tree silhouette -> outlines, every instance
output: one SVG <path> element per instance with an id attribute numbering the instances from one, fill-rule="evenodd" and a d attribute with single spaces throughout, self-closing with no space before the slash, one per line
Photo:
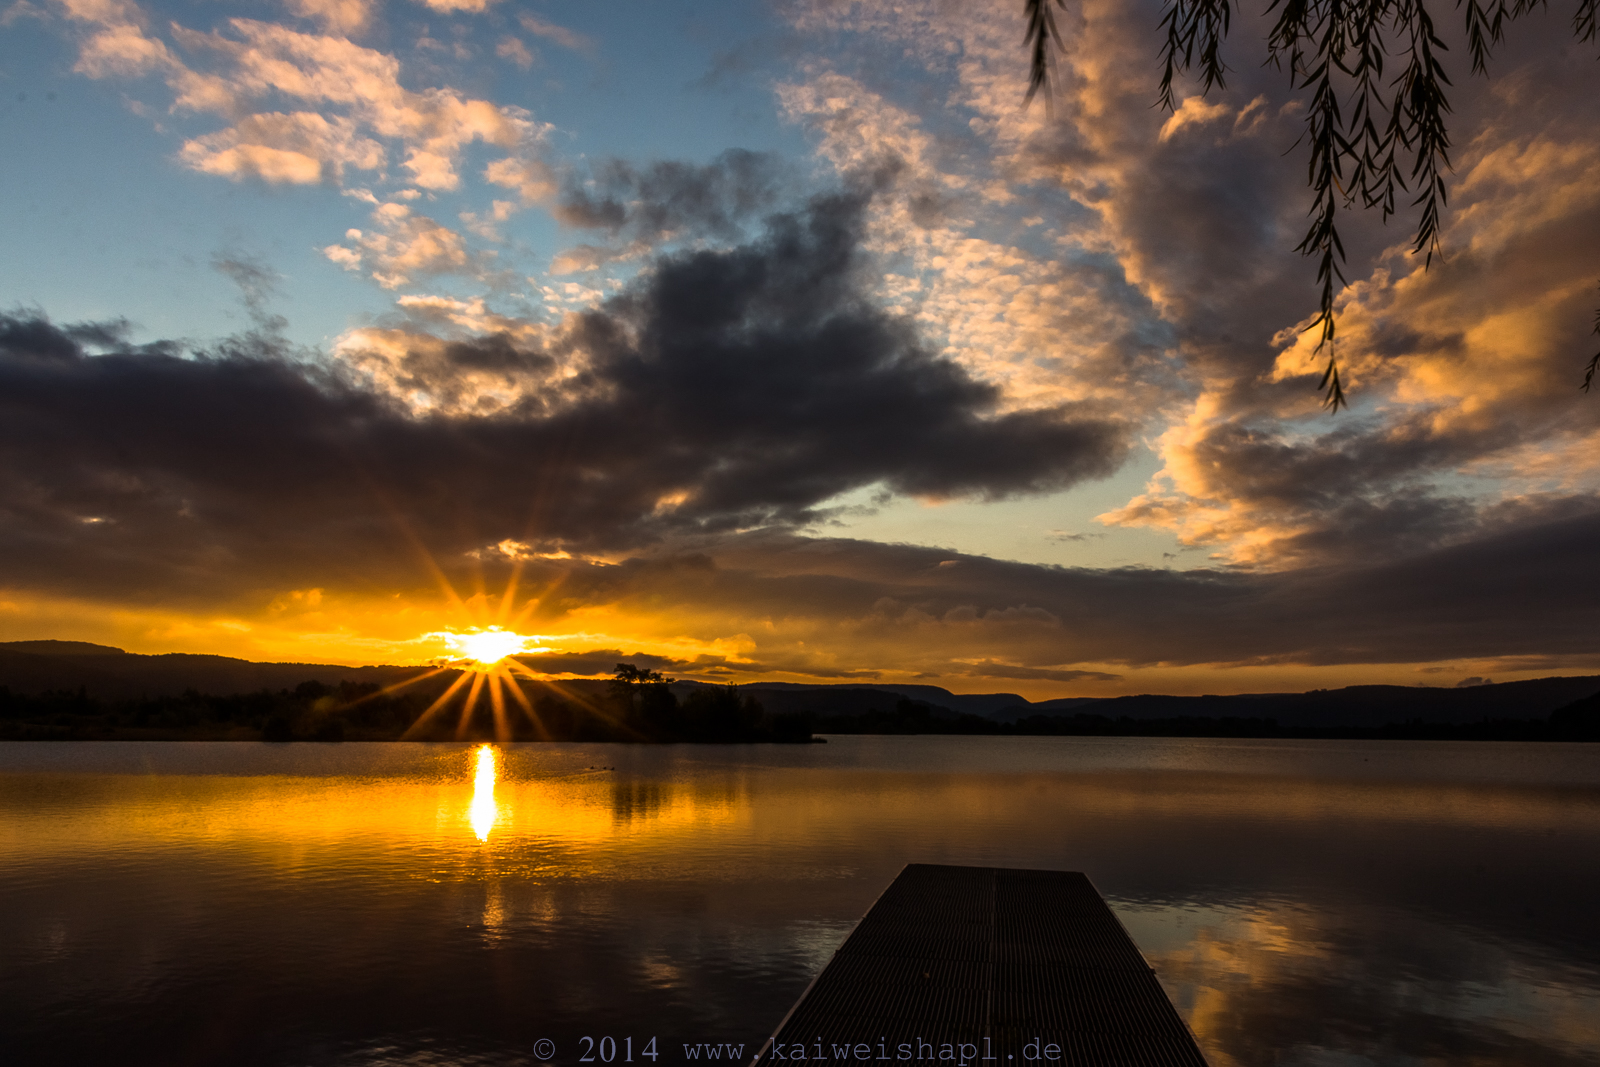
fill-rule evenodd
<path id="1" fill-rule="evenodd" d="M 1440 220 L 1448 196 L 1443 172 L 1449 169 L 1446 86 L 1451 84 L 1439 55 L 1447 49 L 1423 0 L 1270 0 L 1267 10 L 1278 14 L 1267 40 L 1269 61 L 1280 70 L 1287 66 L 1291 88 L 1311 93 L 1302 142 L 1309 148 L 1308 184 L 1314 194 L 1310 225 L 1296 250 L 1319 261 L 1320 313 L 1305 329 L 1319 328 L 1318 354 L 1327 349 L 1328 362 L 1319 385 L 1331 412 L 1347 405 L 1336 358 L 1335 282 L 1343 284 L 1344 251 L 1337 227 L 1338 211 L 1354 206 L 1379 210 L 1385 220 L 1395 212 L 1398 193 L 1414 193 L 1412 205 L 1421 209 L 1412 241 L 1414 254 L 1424 254 L 1426 270 L 1439 249 Z M 1197 67 L 1203 95 L 1225 87 L 1226 66 L 1219 51 L 1231 23 L 1233 0 L 1167 0 L 1158 103 L 1172 111 L 1174 78 Z M 1502 41 L 1506 25 L 1545 5 L 1545 0 L 1455 0 L 1464 17 L 1473 74 L 1487 75 L 1494 46 Z M 1026 104 L 1041 90 L 1049 94 L 1051 42 L 1062 43 L 1052 7 L 1066 9 L 1065 0 L 1024 0 L 1025 39 L 1031 62 Z M 1600 0 L 1577 0 L 1572 29 L 1579 40 L 1591 44 L 1600 40 Z M 1588 393 L 1600 368 L 1600 351 L 1588 361 L 1582 387 Z M 1399 72 L 1385 82 L 1384 65 L 1387 57 L 1400 56 Z M 1600 315 L 1597 311 L 1594 332 L 1600 336 Z"/>
<path id="2" fill-rule="evenodd" d="M 656 671 L 642 670 L 631 664 L 619 663 L 609 684 L 612 691 L 622 705 L 624 721 L 630 726 L 655 739 L 665 739 L 670 735 L 678 702 L 669 687 L 675 680 Z"/>
<path id="3" fill-rule="evenodd" d="M 671 679 L 666 679 L 660 673 L 646 669 L 641 670 L 633 664 L 619 663 L 616 667 L 609 685 L 613 693 L 630 706 L 634 703 L 637 693 L 646 685 L 664 683 L 670 683 Z"/>

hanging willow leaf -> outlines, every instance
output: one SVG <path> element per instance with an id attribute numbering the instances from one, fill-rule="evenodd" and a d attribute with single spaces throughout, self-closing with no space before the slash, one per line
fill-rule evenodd
<path id="1" fill-rule="evenodd" d="M 1025 107 L 1041 89 L 1045 92 L 1047 106 L 1049 102 L 1050 46 L 1052 40 L 1059 48 L 1062 43 L 1051 6 L 1051 0 L 1025 0 L 1025 17 L 1026 27 L 1024 45 L 1031 49 L 1031 65 L 1029 85 L 1024 101 Z M 1065 9 L 1064 0 L 1053 0 L 1054 7 Z"/>
<path id="2" fill-rule="evenodd" d="M 1419 209 L 1411 248 L 1428 269 L 1441 250 L 1442 219 L 1448 196 L 1445 174 L 1450 168 L 1447 88 L 1451 84 L 1440 55 L 1446 51 L 1425 0 L 1271 0 L 1266 10 L 1278 16 L 1267 37 L 1269 63 L 1288 72 L 1291 88 L 1310 93 L 1305 129 L 1295 146 L 1307 145 L 1311 220 L 1296 250 L 1317 260 L 1320 310 L 1306 328 L 1319 330 L 1317 354 L 1327 350 L 1329 361 L 1318 386 L 1330 411 L 1347 406 L 1334 352 L 1337 294 L 1346 282 L 1342 271 L 1345 255 L 1338 229 L 1338 211 L 1351 206 L 1378 210 L 1385 221 L 1396 212 L 1397 191 L 1413 192 L 1412 206 Z M 1221 45 L 1231 24 L 1232 0 L 1168 0 L 1160 25 L 1165 37 L 1157 101 L 1164 108 L 1176 110 L 1175 78 L 1197 68 L 1202 94 L 1226 87 Z M 1503 41 L 1506 25 L 1546 4 L 1543 0 L 1455 0 L 1464 17 L 1472 72 L 1487 77 L 1494 47 Z M 1031 65 L 1027 100 L 1050 87 L 1049 42 L 1060 42 L 1049 0 L 1024 0 Z M 1591 45 L 1600 39 L 1600 0 L 1579 0 L 1572 24 L 1576 38 Z M 1403 56 L 1403 67 L 1384 85 L 1384 67 L 1386 56 Z M 1588 391 L 1600 366 L 1600 353 L 1589 362 L 1583 388 Z"/>
<path id="3" fill-rule="evenodd" d="M 1582 386 L 1584 392 L 1589 393 L 1597 372 L 1600 368 L 1600 352 L 1597 352 L 1590 360 L 1587 366 Z M 1596 310 L 1595 318 L 1594 333 L 1600 336 L 1600 310 Z M 1590 4 L 1591 10 L 1594 4 Z"/>

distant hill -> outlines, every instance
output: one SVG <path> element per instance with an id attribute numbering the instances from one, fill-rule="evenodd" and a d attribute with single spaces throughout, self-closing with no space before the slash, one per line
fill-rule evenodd
<path id="1" fill-rule="evenodd" d="M 1545 720 L 1555 709 L 1600 692 L 1600 674 L 1487 684 L 1465 688 L 1377 685 L 1290 693 L 1190 696 L 1148 694 L 1110 698 L 1082 697 L 1030 702 L 1014 694 L 961 695 L 928 685 L 747 683 L 738 687 L 773 709 L 827 715 L 860 714 L 870 710 L 891 711 L 902 697 L 930 705 L 935 717 L 971 714 L 999 723 L 1036 716 L 1094 715 L 1139 721 L 1187 718 L 1275 720 L 1282 727 L 1371 727 L 1410 722 L 1462 724 L 1491 720 Z"/>
<path id="2" fill-rule="evenodd" d="M 823 710 L 818 703 L 839 701 L 852 705 L 864 702 L 864 706 L 892 707 L 900 697 L 906 697 L 955 714 L 971 714 L 993 719 L 1014 708 L 1032 706 L 1025 698 L 1013 693 L 981 694 L 955 694 L 944 688 L 930 685 L 863 683 L 810 683 L 754 682 L 739 686 L 740 691 L 754 696 L 766 705 L 808 711 Z M 829 708 L 839 708 L 841 704 L 829 702 Z M 680 683 L 688 688 L 702 683 Z"/>
<path id="3" fill-rule="evenodd" d="M 1553 711 L 1549 718 L 1549 727 L 1552 734 L 1560 739 L 1600 741 L 1600 691 L 1592 695 Z"/>
<path id="4" fill-rule="evenodd" d="M 1546 718 L 1556 709 L 1600 691 L 1600 675 L 1538 679 L 1450 689 L 1385 685 L 1356 686 L 1299 693 L 1246 694 L 1226 696 L 1181 696 L 1141 695 L 1102 699 L 1040 702 L 1017 710 L 1021 714 L 1091 714 L 1138 720 L 1186 717 L 1271 719 L 1286 727 L 1369 727 L 1414 721 L 1459 724 L 1490 720 L 1533 720 Z"/>
<path id="5" fill-rule="evenodd" d="M 386 666 L 353 667 L 327 664 L 261 663 L 223 656 L 184 654 L 141 655 L 109 646 L 67 641 L 0 642 L 0 685 L 14 693 L 31 695 L 47 691 L 85 691 L 92 699 L 115 700 L 178 695 L 189 689 L 221 695 L 293 688 L 306 680 L 334 686 L 343 681 L 386 685 L 418 672 L 418 668 Z"/>
<path id="6" fill-rule="evenodd" d="M 1397 723 L 1471 724 L 1487 720 L 1544 720 L 1554 712 L 1600 694 L 1600 675 L 1487 684 L 1456 689 L 1378 685 L 1292 693 L 1191 696 L 1141 695 L 1110 698 L 1069 698 L 1031 703 L 1015 693 L 957 694 L 938 686 L 867 683 L 747 683 L 736 688 L 756 699 L 771 713 L 846 716 L 894 712 L 903 700 L 924 706 L 931 719 L 947 720 L 970 715 L 1001 724 L 1034 717 L 1102 716 L 1112 720 L 1240 719 L 1271 720 L 1285 728 L 1365 728 Z M 304 682 L 388 685 L 417 674 L 417 667 L 254 662 L 230 657 L 186 654 L 145 655 L 85 642 L 39 640 L 0 643 L 0 686 L 22 696 L 52 691 L 83 691 L 91 698 L 110 701 L 180 695 L 189 689 L 218 696 L 292 689 Z M 596 698 L 606 692 L 603 679 L 560 683 L 569 690 Z M 681 696 L 703 684 L 682 681 L 673 687 Z"/>
<path id="7" fill-rule="evenodd" d="M 37 655 L 127 655 L 125 651 L 119 648 L 87 642 L 55 640 L 33 640 L 31 641 L 0 642 L 0 649 Z"/>

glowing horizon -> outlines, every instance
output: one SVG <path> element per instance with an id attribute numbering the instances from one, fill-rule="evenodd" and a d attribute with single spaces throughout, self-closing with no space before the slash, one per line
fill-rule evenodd
<path id="1" fill-rule="evenodd" d="M 889 682 L 1045 698 L 1294 691 L 1367 683 L 1434 685 L 1600 672 L 1591 545 L 1600 537 L 1600 396 L 1577 392 L 1591 339 L 1600 220 L 1600 142 L 1584 102 L 1600 94 L 1600 65 L 1526 26 L 1489 81 L 1462 76 L 1451 99 L 1456 169 L 1432 267 L 1394 245 L 1416 220 L 1350 212 L 1338 300 L 1340 369 L 1354 407 L 1333 419 L 1317 408 L 1316 272 L 1283 228 L 1311 204 L 1297 152 L 1307 100 L 1280 72 L 1242 61 L 1224 89 L 1181 83 L 1173 113 L 1152 107 L 1160 5 L 1085 3 L 1067 36 L 1053 108 L 1028 107 L 1021 5 L 727 4 L 714 19 L 688 19 L 675 4 L 567 5 L 533 31 L 504 4 L 200 6 L 121 0 L 14 4 L 0 23 L 13 78 L 3 219 L 15 253 L 0 262 L 0 483 L 0 640 L 78 639 L 149 654 L 211 654 L 274 662 L 461 666 L 472 674 L 450 699 L 519 715 L 517 679 L 605 678 L 619 661 L 702 682 Z M 1229 47 L 1260 47 L 1264 23 L 1242 14 Z M 1440 28 L 1457 63 L 1459 29 Z"/>

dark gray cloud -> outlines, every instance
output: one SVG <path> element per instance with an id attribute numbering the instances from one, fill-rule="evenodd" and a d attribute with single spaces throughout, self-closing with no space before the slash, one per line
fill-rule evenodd
<path id="1" fill-rule="evenodd" d="M 560 589 L 541 603 L 534 626 L 557 626 L 573 610 L 601 605 L 645 617 L 665 604 L 689 617 L 721 612 L 725 629 L 758 633 L 760 619 L 783 619 L 785 626 L 754 655 L 754 669 L 814 674 L 792 642 L 828 635 L 839 661 L 893 663 L 897 669 L 1015 679 L 1114 680 L 1108 671 L 1085 675 L 1071 664 L 1359 664 L 1495 658 L 1546 663 L 1552 673 L 1594 665 L 1593 635 L 1600 626 L 1600 571 L 1592 566 L 1593 546 L 1600 535 L 1599 500 L 1587 515 L 1528 522 L 1465 544 L 1357 565 L 1278 571 L 1061 568 L 964 556 L 952 567 L 948 550 L 763 532 L 720 539 L 701 553 L 637 557 L 613 566 L 555 561 L 541 564 L 527 580 Z"/>
<path id="2" fill-rule="evenodd" d="M 1239 558 L 1275 566 L 1367 560 L 1405 554 L 1475 536 L 1486 521 L 1483 486 L 1458 477 L 1473 465 L 1494 464 L 1513 495 L 1561 478 L 1546 464 L 1524 479 L 1526 454 L 1567 447 L 1600 428 L 1600 406 L 1575 391 L 1582 363 L 1591 351 L 1600 226 L 1590 101 L 1600 89 L 1600 67 L 1557 26 L 1512 26 L 1489 79 L 1468 75 L 1459 22 L 1440 23 L 1452 75 L 1450 128 L 1456 137 L 1442 250 L 1429 269 L 1403 251 L 1417 212 L 1406 201 L 1386 226 L 1379 213 L 1350 208 L 1339 216 L 1350 289 L 1342 299 L 1338 350 L 1356 410 L 1313 421 L 1316 378 L 1326 359 L 1277 362 L 1302 322 L 1318 307 L 1314 263 L 1294 251 L 1310 220 L 1304 130 L 1308 93 L 1290 90 L 1285 71 L 1261 63 L 1274 13 L 1240 13 L 1227 44 L 1228 86 L 1201 99 L 1195 80 L 1179 80 L 1179 115 L 1151 108 L 1158 73 L 1144 61 L 1161 5 L 1141 3 L 1093 7 L 1071 36 L 1062 73 L 1093 72 L 1058 101 L 1064 121 L 1031 141 L 1026 159 L 1101 210 L 1121 263 L 1137 277 L 1172 332 L 1184 375 L 1208 394 L 1192 429 L 1162 442 L 1172 484 L 1153 510 L 1133 509 L 1123 517 L 1160 526 Z M 1578 458 L 1564 478 L 1584 507 L 1595 484 L 1592 465 Z"/>
<path id="3" fill-rule="evenodd" d="M 574 171 L 566 176 L 553 214 L 568 227 L 602 230 L 619 243 L 642 242 L 651 244 L 676 235 L 732 241 L 740 240 L 744 226 L 775 208 L 787 187 L 785 171 L 777 156 L 733 148 L 706 165 L 660 160 L 642 167 L 617 158 L 596 163 L 587 175 Z"/>
<path id="4" fill-rule="evenodd" d="M 900 493 L 993 498 L 1056 489 L 1113 471 L 1129 447 L 1119 419 L 1085 406 L 1001 412 L 999 390 L 922 347 L 912 327 L 879 311 L 860 294 L 856 245 L 864 197 L 843 194 L 816 200 L 805 213 L 774 217 L 760 239 L 723 252 L 700 251 L 661 260 L 629 290 L 578 319 L 554 352 L 534 351 L 501 334 L 424 345 L 400 362 L 399 392 L 441 392 L 471 369 L 519 382 L 522 400 L 491 415 L 414 415 L 389 393 L 327 364 L 291 361 L 262 336 L 183 356 L 169 346 L 130 347 L 112 327 L 57 328 L 36 315 L 0 319 L 0 477 L 5 483 L 0 545 L 8 581 L 58 588 L 203 593 L 207 588 L 301 584 L 318 571 L 343 582 L 379 583 L 422 548 L 444 561 L 507 539 L 611 550 L 691 534 L 815 522 L 829 497 L 879 482 Z M 575 378 L 550 375 L 557 356 L 583 369 Z M 111 346 L 90 356 L 86 339 Z"/>
<path id="5" fill-rule="evenodd" d="M 781 531 L 786 516 L 806 515 L 805 494 L 789 486 L 788 454 L 769 461 L 743 411 L 706 408 L 693 418 L 721 418 L 719 440 L 673 429 L 672 402 L 655 411 L 631 395 L 694 389 L 630 369 L 636 361 L 677 359 L 674 348 L 650 348 L 648 330 L 594 365 L 608 408 L 589 408 L 578 432 L 561 406 L 490 418 L 418 418 L 324 370 L 239 351 L 197 357 L 126 345 L 118 328 L 66 331 L 27 315 L 0 319 L 0 576 L 10 586 L 172 605 L 233 603 L 264 591 L 318 584 L 353 592 L 422 592 L 429 584 L 412 537 L 464 588 L 477 570 L 494 589 L 512 564 L 494 553 L 466 554 L 501 537 L 566 536 L 613 544 L 655 542 L 619 564 L 536 558 L 523 561 L 522 590 L 539 602 L 520 627 L 553 633 L 586 608 L 717 620 L 716 633 L 763 633 L 763 619 L 782 623 L 746 657 L 649 658 L 652 668 L 716 679 L 778 670 L 820 679 L 867 677 L 880 665 L 947 675 L 1086 682 L 1076 663 L 1357 663 L 1528 656 L 1571 665 L 1592 655 L 1600 602 L 1600 572 L 1592 564 L 1600 504 L 1562 496 L 1520 501 L 1486 514 L 1458 544 L 1277 572 L 1064 569 L 965 556 L 942 549 L 799 537 Z M 927 455 L 883 447 L 873 471 L 890 480 L 912 462 L 919 478 L 969 486 L 970 459 L 940 474 L 940 450 Z M 659 471 L 689 471 L 714 490 L 681 517 L 641 510 L 670 480 Z M 536 669 L 598 675 L 636 655 L 580 648 L 536 658 Z M 817 448 L 811 506 L 867 457 L 844 459 L 808 438 L 793 448 Z M 649 288 L 586 325 L 652 320 Z M 691 305 L 683 344 L 713 347 L 721 335 Z M 497 366 L 525 358 L 494 340 L 460 356 Z M 762 532 L 726 533 L 727 515 L 769 518 Z M 795 413 L 779 403 L 771 416 L 798 430 Z M 825 641 L 828 655 L 816 659 L 801 645 Z M 996 478 L 1001 485 L 1030 484 L 1016 472 Z M 89 357 L 83 337 L 110 349 Z M 743 461 L 750 488 L 729 472 Z M 993 447 L 981 433 L 967 447 Z M 668 449 L 659 469 L 650 449 Z"/>
<path id="6" fill-rule="evenodd" d="M 280 327 L 287 324 L 281 317 L 268 317 L 267 309 L 268 302 L 279 295 L 280 276 L 259 257 L 236 251 L 229 253 L 220 253 L 213 257 L 212 267 L 228 278 L 239 288 L 242 302 L 254 321 L 268 321 Z"/>

